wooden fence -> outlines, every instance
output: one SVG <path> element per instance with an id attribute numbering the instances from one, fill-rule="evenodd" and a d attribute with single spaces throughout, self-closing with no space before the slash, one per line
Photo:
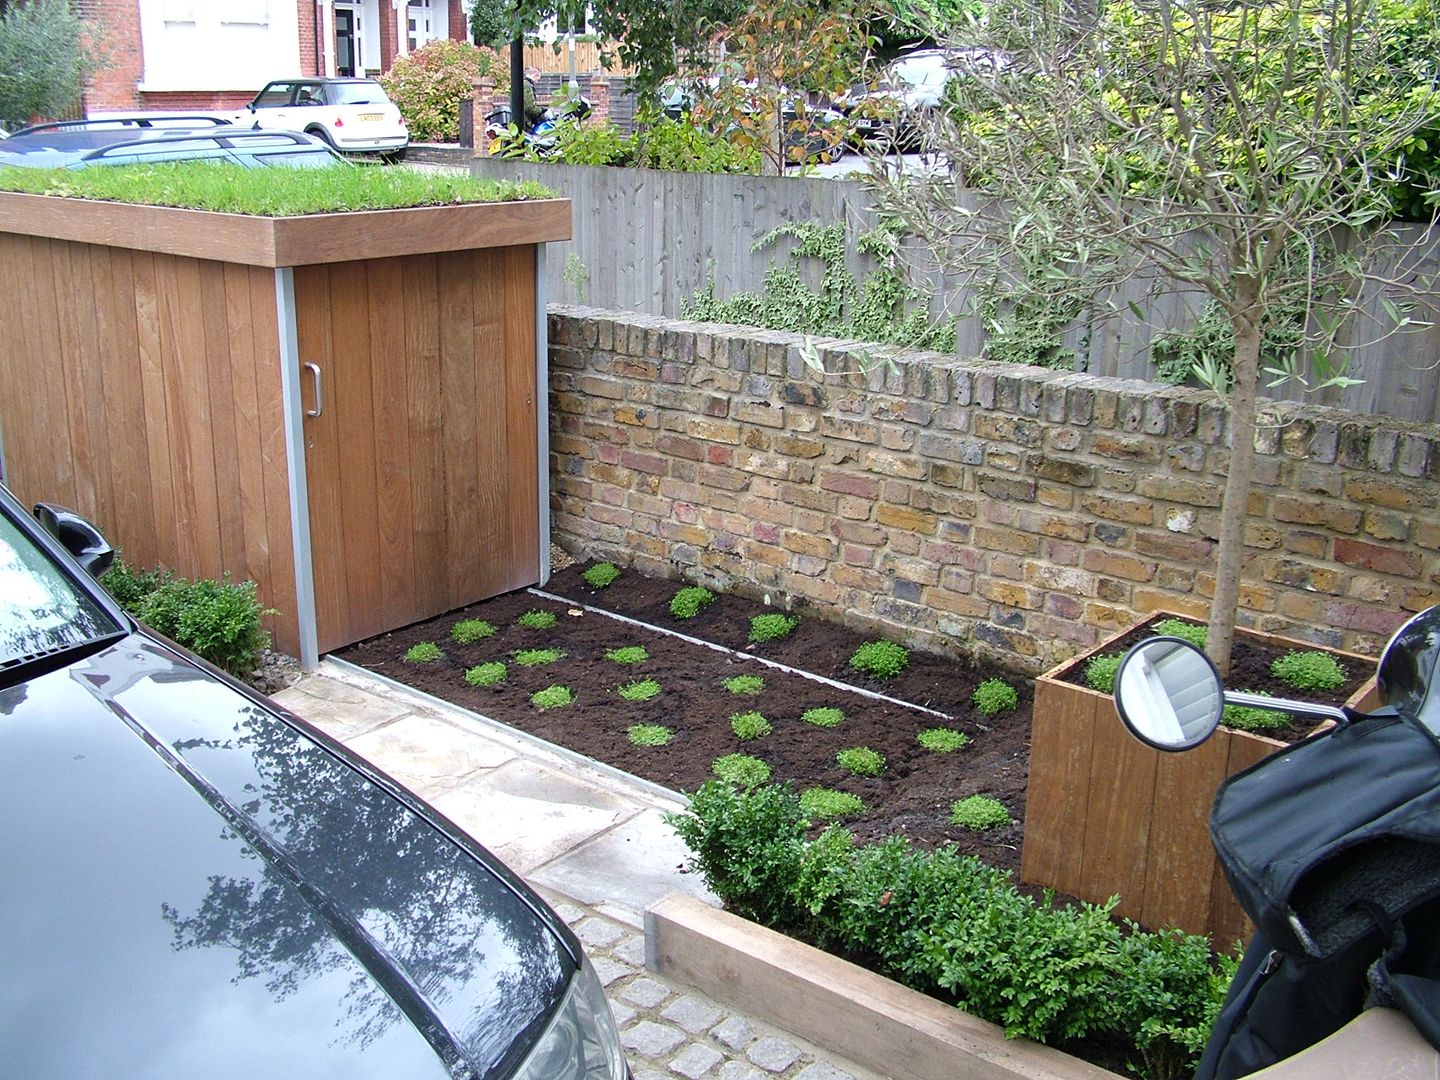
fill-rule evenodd
<path id="1" fill-rule="evenodd" d="M 854 251 L 857 236 L 877 223 L 866 186 L 857 180 L 674 173 L 666 171 L 535 164 L 476 158 L 471 170 L 482 176 L 536 178 L 574 202 L 574 238 L 550 257 L 548 287 L 550 300 L 673 317 L 713 278 L 718 297 L 762 289 L 766 270 L 787 258 L 788 241 L 762 253 L 750 250 L 755 240 L 783 222 L 847 223 L 850 248 L 846 264 L 859 276 L 874 267 L 874 261 Z M 1307 398 L 1299 386 L 1267 392 L 1272 395 L 1419 422 L 1440 423 L 1440 329 L 1438 325 L 1353 351 L 1351 376 L 1364 380 L 1360 385 Z M 1185 328 L 1200 304 L 1197 297 L 1173 294 L 1150 298 L 1143 284 L 1134 285 L 1134 295 L 1119 298 L 1123 308 L 1133 298 L 1142 314 L 1070 327 L 1065 340 L 1082 353 L 1077 366 L 1092 374 L 1129 378 L 1151 377 L 1150 343 L 1159 331 Z M 972 317 L 958 326 L 957 351 L 962 356 L 981 355 L 985 341 L 984 329 Z M 968 297 L 951 283 L 932 278 L 935 312 L 964 310 Z M 1430 236 L 1426 264 L 1430 273 L 1440 267 L 1440 235 Z"/>

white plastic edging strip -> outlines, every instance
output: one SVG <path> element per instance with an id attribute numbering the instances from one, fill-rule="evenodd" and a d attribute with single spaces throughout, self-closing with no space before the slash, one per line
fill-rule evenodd
<path id="1" fill-rule="evenodd" d="M 614 613 L 535 588 L 529 588 L 528 592 L 541 598 L 578 607 L 588 612 L 717 651 L 741 660 L 752 661 L 779 671 L 897 707 L 915 711 L 947 721 L 955 721 L 953 716 L 932 709 L 799 669 L 768 659 L 739 651 L 676 631 Z"/>

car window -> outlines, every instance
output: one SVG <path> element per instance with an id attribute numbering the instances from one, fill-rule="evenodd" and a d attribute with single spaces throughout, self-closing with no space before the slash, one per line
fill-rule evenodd
<path id="1" fill-rule="evenodd" d="M 333 83 L 328 86 L 330 103 L 338 105 L 389 104 L 389 99 L 378 83 L 367 81 L 350 83 Z"/>
<path id="2" fill-rule="evenodd" d="M 0 514 L 0 671 L 11 677 L 28 661 L 102 639 L 125 630 L 80 589 L 62 569 L 9 519 Z"/>
<path id="3" fill-rule="evenodd" d="M 284 150 L 260 152 L 235 151 L 236 158 L 243 164 L 250 166 L 312 168 L 322 168 L 344 163 L 336 155 L 326 150 L 318 150 L 314 148 Z"/>
<path id="4" fill-rule="evenodd" d="M 266 87 L 252 103 L 258 108 L 289 106 L 294 87 L 292 83 L 277 83 Z"/>

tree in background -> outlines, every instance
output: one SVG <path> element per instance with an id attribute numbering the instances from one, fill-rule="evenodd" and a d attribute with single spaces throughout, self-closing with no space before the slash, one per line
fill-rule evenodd
<path id="1" fill-rule="evenodd" d="M 69 0 L 11 0 L 0 13 L 0 124 L 10 131 L 38 117 L 53 118 L 72 110 L 80 101 L 87 76 L 100 66 L 94 39 L 95 25 L 89 25 L 74 11 Z"/>
<path id="2" fill-rule="evenodd" d="M 494 48 L 508 43 L 510 39 L 510 22 L 509 13 L 513 6 L 510 0 L 471 0 L 469 20 L 472 40 L 475 45 Z"/>
<path id="3" fill-rule="evenodd" d="M 1315 387 L 1345 384 L 1345 350 L 1412 325 L 1406 311 L 1431 283 L 1420 279 L 1421 260 L 1386 227 L 1396 211 L 1397 182 L 1412 178 L 1416 138 L 1434 126 L 1440 99 L 1434 76 L 1440 37 L 1431 0 L 1120 0 L 1078 15 L 1072 0 L 998 0 L 985 20 L 934 30 L 951 44 L 993 50 L 951 82 L 952 105 L 928 132 L 932 145 L 950 164 L 948 175 L 877 177 L 881 207 L 927 243 L 940 267 L 962 282 L 1007 281 L 1103 313 L 1119 314 L 1138 282 L 1200 292 L 1220 305 L 1230 328 L 1230 457 L 1215 538 L 1218 542 L 1208 650 L 1222 674 L 1227 671 L 1237 611 L 1260 382 L 1299 380 Z M 1266 317 L 1280 306 L 1296 312 L 1301 341 L 1263 372 L 1258 360 Z M 1212 370 L 1209 381 L 1223 391 L 1224 378 Z M 1397 24 L 1409 45 L 1397 51 Z"/>

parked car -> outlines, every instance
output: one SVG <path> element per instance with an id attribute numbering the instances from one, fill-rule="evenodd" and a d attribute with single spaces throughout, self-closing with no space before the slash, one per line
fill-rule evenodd
<path id="1" fill-rule="evenodd" d="M 884 141 L 900 149 L 912 148 L 918 143 L 925 114 L 940 109 L 949 79 L 975 71 L 993 70 L 1007 62 L 988 50 L 976 47 L 947 50 L 929 48 L 913 50 L 891 61 L 872 84 L 860 81 L 834 102 L 834 106 L 849 119 L 853 138 L 862 143 Z"/>
<path id="2" fill-rule="evenodd" d="M 330 738 L 177 646 L 134 623 L 80 566 L 100 573 L 113 555 L 103 537 L 81 518 L 40 506 L 43 528 L 0 486 L 0 969 L 4 974 L 0 1053 L 6 1075 L 35 1080 L 315 1077 L 510 1080 L 619 1080 L 629 1074 L 600 984 L 576 937 L 537 895 L 463 832 Z"/>
<path id="3" fill-rule="evenodd" d="M 328 77 L 273 80 L 240 112 L 233 115 L 234 122 L 266 129 L 302 131 L 325 140 L 334 149 L 345 154 L 377 155 L 388 162 L 404 159 L 410 139 L 402 116 L 378 82 L 373 79 Z"/>
<path id="4" fill-rule="evenodd" d="M 257 131 L 216 120 L 168 117 L 160 120 L 113 119 L 57 122 L 27 127 L 0 142 L 0 164 L 20 167 L 77 169 L 95 166 L 198 160 L 226 161 L 253 168 L 270 166 L 317 167 L 337 164 L 342 160 L 324 142 L 300 133 Z"/>

